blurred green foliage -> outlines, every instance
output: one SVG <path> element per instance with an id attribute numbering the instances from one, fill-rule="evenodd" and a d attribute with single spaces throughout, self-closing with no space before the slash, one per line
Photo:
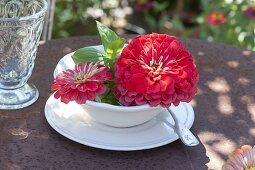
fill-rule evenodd
<path id="1" fill-rule="evenodd" d="M 244 10 L 254 3 L 254 0 L 195 0 L 191 1 L 185 0 L 175 0 L 171 1 L 159 0 L 124 0 L 120 1 L 116 0 L 57 0 L 55 12 L 53 32 L 53 38 L 67 37 L 72 36 L 97 34 L 95 19 L 100 21 L 113 29 L 119 33 L 130 33 L 127 29 L 129 25 L 144 29 L 148 33 L 154 32 L 165 33 L 177 36 L 198 38 L 210 41 L 222 42 L 247 48 L 251 50 L 255 50 L 255 20 L 244 15 Z M 205 18 L 214 11 L 222 12 L 226 17 L 226 22 L 223 24 L 215 26 L 207 23 Z M 135 33 L 135 29 L 131 29 L 131 33 Z"/>
<path id="2" fill-rule="evenodd" d="M 199 37 L 206 40 L 211 41 L 222 42 L 243 47 L 247 48 L 251 50 L 255 50 L 255 20 L 244 15 L 244 11 L 255 1 L 249 0 L 209 0 L 203 1 L 201 0 L 202 13 L 196 18 L 197 24 L 198 22 Z M 209 24 L 205 21 L 206 16 L 213 11 L 218 11 L 222 12 L 226 15 L 227 19 L 225 23 L 217 26 L 213 26 Z"/>
<path id="3" fill-rule="evenodd" d="M 92 2 L 88 0 L 89 1 L 83 0 L 57 0 L 56 2 L 54 19 L 53 32 L 53 38 L 57 38 L 73 36 L 85 34 L 87 33 L 86 30 L 87 25 L 85 24 L 84 23 L 83 14 L 86 8 L 91 5 Z"/>

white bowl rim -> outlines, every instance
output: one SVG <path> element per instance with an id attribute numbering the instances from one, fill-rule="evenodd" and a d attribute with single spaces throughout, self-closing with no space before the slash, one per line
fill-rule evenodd
<path id="1" fill-rule="evenodd" d="M 163 108 L 160 106 L 152 107 L 148 104 L 146 104 L 135 106 L 128 106 L 114 105 L 106 103 L 102 103 L 94 101 L 87 100 L 85 104 L 81 104 L 84 105 L 86 105 L 99 108 L 111 110 L 118 111 L 130 112 L 137 111 L 144 111 L 154 109 Z"/>

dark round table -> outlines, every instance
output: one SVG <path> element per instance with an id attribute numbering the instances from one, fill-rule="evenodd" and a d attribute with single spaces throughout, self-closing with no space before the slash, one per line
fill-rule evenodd
<path id="1" fill-rule="evenodd" d="M 191 39 L 182 39 L 182 41 L 195 57 L 196 63 L 200 73 L 199 89 L 199 93 L 192 102 L 195 113 L 195 121 L 191 129 L 198 137 L 201 143 L 200 145 L 193 147 L 184 146 L 180 140 L 174 142 L 157 148 L 139 151 L 133 151 L 127 152 L 103 150 L 90 147 L 74 142 L 64 137 L 51 128 L 47 122 L 44 115 L 44 107 L 48 98 L 52 93 L 50 87 L 53 81 L 52 73 L 59 59 L 65 55 L 81 47 L 100 44 L 100 40 L 98 36 L 86 36 L 48 41 L 40 44 L 34 70 L 32 76 L 29 81 L 34 83 L 39 90 L 40 94 L 38 101 L 29 107 L 18 110 L 0 110 L 0 169 L 20 169 L 24 170 L 37 169 L 59 169 L 63 170 L 78 169 L 116 169 L 120 170 L 125 169 L 178 169 L 192 170 L 209 169 L 221 169 L 222 164 L 226 161 L 227 157 L 235 148 L 245 144 L 255 145 L 255 53 L 244 49 L 219 43 L 211 43 L 199 40 Z"/>

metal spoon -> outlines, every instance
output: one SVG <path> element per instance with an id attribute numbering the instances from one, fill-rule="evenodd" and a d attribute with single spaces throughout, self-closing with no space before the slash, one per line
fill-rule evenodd
<path id="1" fill-rule="evenodd" d="M 168 111 L 174 120 L 175 124 L 175 131 L 178 135 L 183 143 L 187 146 L 195 146 L 199 144 L 199 141 L 198 140 L 194 135 L 183 123 L 179 121 L 175 114 L 168 108 L 167 109 Z"/>

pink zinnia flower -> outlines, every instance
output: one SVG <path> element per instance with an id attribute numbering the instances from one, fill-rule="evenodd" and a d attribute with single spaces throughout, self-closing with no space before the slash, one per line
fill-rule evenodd
<path id="1" fill-rule="evenodd" d="M 223 165 L 222 170 L 255 170 L 255 146 L 253 147 L 252 147 L 249 145 L 245 145 L 240 148 L 241 149 L 236 149 L 229 157 L 226 164 Z"/>
<path id="2" fill-rule="evenodd" d="M 147 103 L 152 106 L 160 105 L 164 107 L 169 107 L 172 103 L 177 106 L 181 101 L 185 102 L 189 102 L 196 93 L 197 89 L 196 85 L 198 81 L 198 73 L 192 56 L 181 43 L 174 37 L 164 34 L 153 33 L 148 35 L 139 36 L 133 39 L 123 50 L 118 60 L 115 65 L 116 84 L 113 90 L 116 97 L 122 105 L 141 105 Z"/>
<path id="3" fill-rule="evenodd" d="M 253 19 L 255 19 L 255 4 L 250 5 L 244 12 L 244 16 L 245 15 L 250 18 Z"/>
<path id="4" fill-rule="evenodd" d="M 88 100 L 95 100 L 97 94 L 101 94 L 105 93 L 106 89 L 106 85 L 105 87 L 104 82 L 106 80 L 111 80 L 112 76 L 110 72 L 108 72 L 109 68 L 102 65 L 97 62 L 98 63 L 88 62 L 86 63 L 80 64 L 76 64 L 74 70 L 68 69 L 61 73 L 55 78 L 54 83 L 51 87 L 51 91 L 57 90 L 54 96 L 56 99 L 61 98 L 61 101 L 67 104 L 67 103 L 71 101 L 75 101 L 79 104 L 83 104 Z"/>
<path id="5" fill-rule="evenodd" d="M 227 19 L 225 15 L 221 12 L 217 11 L 213 11 L 215 12 L 211 12 L 208 16 L 207 14 L 206 20 L 208 24 L 209 23 L 211 25 L 215 26 L 220 25 L 225 23 Z"/>

